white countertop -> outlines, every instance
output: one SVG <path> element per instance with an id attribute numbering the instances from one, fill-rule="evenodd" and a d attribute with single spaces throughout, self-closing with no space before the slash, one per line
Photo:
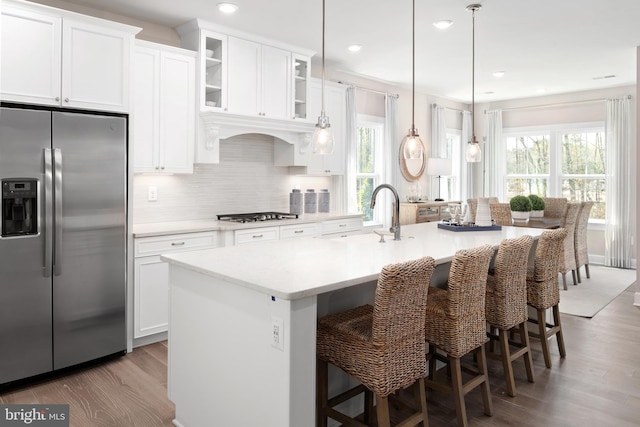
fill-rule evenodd
<path id="1" fill-rule="evenodd" d="M 436 222 L 402 226 L 402 240 L 394 241 L 392 236 L 385 236 L 385 243 L 379 243 L 379 235 L 371 233 L 335 239 L 301 238 L 263 242 L 244 245 L 164 255 L 160 259 L 169 263 L 287 300 L 294 300 L 375 280 L 384 265 L 418 258 L 422 256 L 432 256 L 438 264 L 450 262 L 457 250 L 489 244 L 497 248 L 503 239 L 514 238 L 527 234 L 538 237 L 544 229 L 507 226 L 497 231 L 456 232 L 438 229 Z"/>
<path id="2" fill-rule="evenodd" d="M 298 224 L 314 222 L 321 222 L 334 219 L 357 218 L 361 218 L 363 214 L 344 214 L 328 213 L 326 214 L 309 214 L 301 215 L 296 219 L 289 219 L 273 221 L 266 221 L 246 223 L 241 223 L 225 221 L 219 221 L 215 219 L 192 220 L 168 222 L 137 224 L 133 224 L 133 236 L 137 238 L 184 233 L 190 233 L 210 231 L 221 231 L 256 228 Z"/>

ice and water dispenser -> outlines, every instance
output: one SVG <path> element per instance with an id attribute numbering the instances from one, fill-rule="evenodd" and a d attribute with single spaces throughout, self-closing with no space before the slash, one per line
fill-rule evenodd
<path id="1" fill-rule="evenodd" d="M 10 178 L 12 179 L 2 179 L 2 222 L 1 237 L 7 237 L 22 236 L 36 234 L 38 233 L 37 191 L 38 187 L 36 179 Z"/>

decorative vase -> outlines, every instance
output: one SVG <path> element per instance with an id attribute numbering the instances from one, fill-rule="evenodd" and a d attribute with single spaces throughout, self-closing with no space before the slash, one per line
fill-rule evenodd
<path id="1" fill-rule="evenodd" d="M 512 219 L 516 222 L 528 222 L 530 216 L 530 212 L 515 211 L 511 211 Z"/>
<path id="2" fill-rule="evenodd" d="M 544 210 L 532 210 L 529 217 L 532 218 L 542 218 L 544 215 Z"/>
<path id="3" fill-rule="evenodd" d="M 478 198 L 477 210 L 476 211 L 475 226 L 491 226 L 492 224 L 491 220 L 491 216 L 489 204 L 489 198 Z"/>

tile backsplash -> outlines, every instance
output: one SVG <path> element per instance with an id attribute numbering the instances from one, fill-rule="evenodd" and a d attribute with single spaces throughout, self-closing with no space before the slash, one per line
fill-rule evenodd
<path id="1" fill-rule="evenodd" d="M 193 174 L 159 175 L 134 174 L 133 207 L 133 223 L 149 223 L 186 220 L 212 219 L 218 214 L 264 211 L 289 212 L 289 192 L 296 186 L 304 191 L 308 188 L 331 188 L 331 178 L 290 175 L 287 167 L 274 167 L 274 139 L 269 136 L 253 134 L 239 136 L 220 141 L 220 164 L 195 164 Z M 148 201 L 149 187 L 157 187 L 157 201 Z"/>

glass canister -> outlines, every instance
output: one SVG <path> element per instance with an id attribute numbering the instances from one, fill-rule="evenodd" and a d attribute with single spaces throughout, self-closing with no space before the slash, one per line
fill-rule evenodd
<path id="1" fill-rule="evenodd" d="M 321 213 L 329 213 L 330 211 L 330 194 L 328 189 L 321 189 L 319 193 L 318 194 L 318 212 Z"/>
<path id="2" fill-rule="evenodd" d="M 317 213 L 317 194 L 314 189 L 307 189 L 304 198 L 304 213 Z"/>
<path id="3" fill-rule="evenodd" d="M 292 189 L 292 192 L 290 194 L 290 208 L 289 212 L 292 214 L 296 214 L 298 215 L 303 213 L 303 195 L 300 189 Z"/>

